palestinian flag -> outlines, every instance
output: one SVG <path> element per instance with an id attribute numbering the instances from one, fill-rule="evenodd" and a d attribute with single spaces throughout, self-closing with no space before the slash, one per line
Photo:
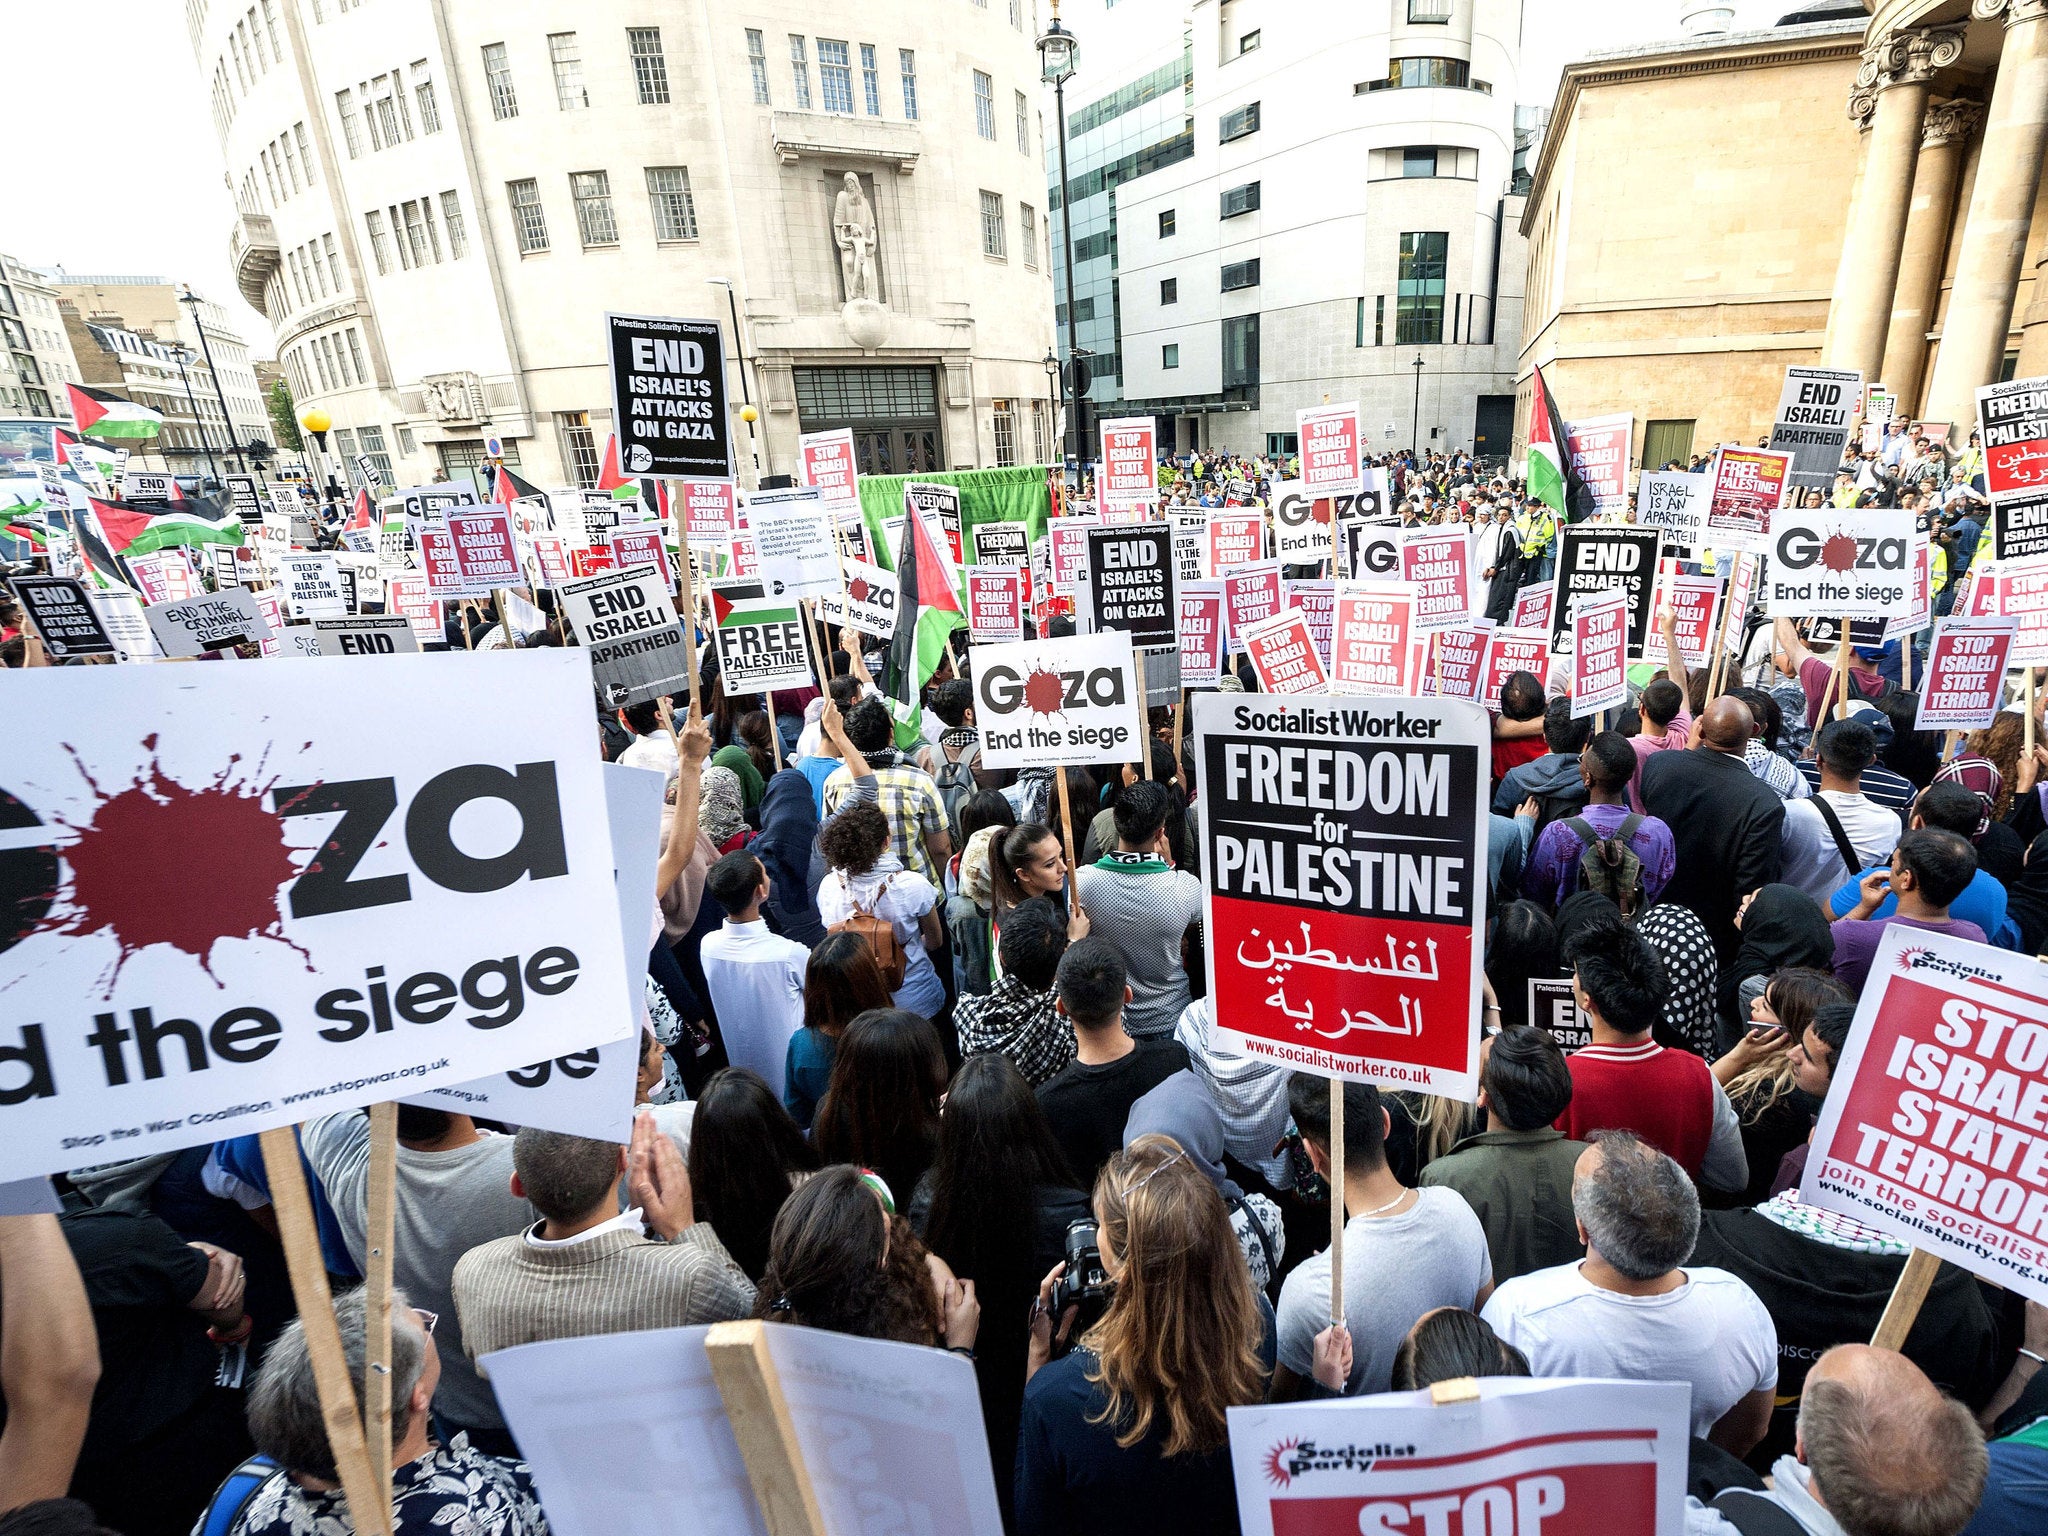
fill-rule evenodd
<path id="1" fill-rule="evenodd" d="M 494 502 L 509 505 L 514 498 L 540 496 L 544 494 L 539 487 L 519 476 L 502 463 L 497 466 L 496 485 L 493 495 Z"/>
<path id="2" fill-rule="evenodd" d="M 132 572 L 124 559 L 111 548 L 95 511 L 73 516 L 73 531 L 80 557 L 94 586 L 102 590 L 133 590 L 135 584 Z"/>
<path id="3" fill-rule="evenodd" d="M 612 432 L 607 438 L 596 488 L 609 493 L 614 499 L 623 500 L 639 496 L 638 481 L 626 478 L 622 471 L 618 437 Z"/>
<path id="4" fill-rule="evenodd" d="M 146 553 L 173 546 L 193 547 L 210 544 L 241 545 L 246 541 L 243 523 L 232 510 L 212 520 L 196 512 L 178 511 L 156 514 L 128 503 L 92 498 L 91 505 L 113 551 L 122 555 Z"/>
<path id="5" fill-rule="evenodd" d="M 891 701 L 899 747 L 914 747 L 921 739 L 921 693 L 946 652 L 948 636 L 966 622 L 943 545 L 935 538 L 916 502 L 906 497 L 906 521 L 895 563 L 899 586 L 896 623 L 886 664 L 882 693 Z"/>
<path id="6" fill-rule="evenodd" d="M 370 496 L 367 488 L 359 488 L 351 515 L 343 524 L 341 531 L 345 533 L 353 531 L 368 531 L 374 528 L 374 511 Z"/>
<path id="7" fill-rule="evenodd" d="M 147 441 L 157 438 L 163 425 L 163 417 L 158 413 L 105 390 L 67 384 L 70 405 L 78 432 L 106 440 Z"/>
<path id="8" fill-rule="evenodd" d="M 42 503 L 39 501 L 16 505 L 0 516 L 0 536 L 23 543 L 35 554 L 47 553 L 48 529 L 42 522 L 29 520 L 41 516 Z"/>
<path id="9" fill-rule="evenodd" d="M 1566 426 L 1538 366 L 1534 369 L 1527 463 L 1527 486 L 1530 496 L 1551 508 L 1561 519 L 1571 524 L 1591 516 L 1596 506 L 1592 490 L 1572 465 Z"/>

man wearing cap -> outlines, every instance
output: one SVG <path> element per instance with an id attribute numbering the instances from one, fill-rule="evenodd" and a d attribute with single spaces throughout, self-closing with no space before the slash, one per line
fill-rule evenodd
<path id="1" fill-rule="evenodd" d="M 1787 803 L 1782 836 L 1783 883 L 1795 886 L 1817 901 L 1826 901 L 1840 882 L 1886 860 L 1903 832 L 1899 816 L 1863 793 L 1861 779 L 1876 759 L 1878 748 L 1873 730 L 1859 719 L 1828 721 L 1816 736 L 1818 788 L 1812 796 Z"/>
<path id="2" fill-rule="evenodd" d="M 1806 723 L 1810 730 L 1821 720 L 1822 700 L 1835 676 L 1832 662 L 1816 657 L 1789 618 L 1776 619 L 1774 657 L 1785 676 L 1797 679 L 1806 702 Z M 1877 663 L 1883 656 L 1882 646 L 1847 648 L 1848 701 L 1878 699 L 1888 690 L 1884 679 L 1878 674 Z M 1850 636 L 1843 635 L 1840 640 L 1845 645 Z"/>

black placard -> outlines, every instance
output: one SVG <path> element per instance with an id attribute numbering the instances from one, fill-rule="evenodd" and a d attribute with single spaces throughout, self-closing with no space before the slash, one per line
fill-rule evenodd
<path id="1" fill-rule="evenodd" d="M 23 576 L 12 579 L 11 586 L 41 637 L 50 657 L 57 660 L 94 655 L 118 655 L 118 648 L 107 633 L 82 584 L 71 577 Z"/>
<path id="2" fill-rule="evenodd" d="M 1128 631 L 1136 648 L 1178 647 L 1178 602 L 1170 525 L 1163 520 L 1088 530 L 1088 581 L 1096 631 Z"/>
<path id="3" fill-rule="evenodd" d="M 1583 525 L 1564 528 L 1561 534 L 1552 610 L 1552 650 L 1569 649 L 1571 599 L 1618 589 L 1629 598 L 1627 655 L 1632 659 L 1641 657 L 1650 631 L 1662 532 L 1656 529 Z"/>
<path id="4" fill-rule="evenodd" d="M 605 317 L 615 425 L 619 440 L 622 472 L 627 475 L 685 478 L 731 478 L 734 474 L 721 327 L 716 321 L 607 313 Z"/>

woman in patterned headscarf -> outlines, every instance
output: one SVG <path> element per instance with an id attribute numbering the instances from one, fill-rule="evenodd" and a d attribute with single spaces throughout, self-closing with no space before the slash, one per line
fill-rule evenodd
<path id="1" fill-rule="evenodd" d="M 714 765 L 705 767 L 702 774 L 699 818 L 702 831 L 721 855 L 743 846 L 747 829 L 745 820 L 743 791 L 740 777 L 730 768 Z"/>
<path id="2" fill-rule="evenodd" d="M 1653 1028 L 1653 1038 L 1662 1046 L 1690 1051 L 1710 1062 L 1717 1056 L 1715 1030 L 1717 959 L 1711 938 L 1698 916 L 1689 908 L 1674 903 L 1655 906 L 1638 922 L 1637 933 L 1657 952 L 1670 983 L 1661 1019 Z"/>

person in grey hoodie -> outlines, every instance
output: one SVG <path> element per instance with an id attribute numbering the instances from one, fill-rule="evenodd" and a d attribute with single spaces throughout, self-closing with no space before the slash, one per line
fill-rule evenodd
<path id="1" fill-rule="evenodd" d="M 1543 733 L 1548 752 L 1544 756 L 1510 769 L 1496 788 L 1491 807 L 1495 814 L 1512 817 L 1527 798 L 1551 799 L 1558 810 L 1568 801 L 1571 806 L 1561 814 L 1575 814 L 1585 803 L 1588 791 L 1579 767 L 1579 756 L 1593 732 L 1595 717 L 1573 718 L 1571 699 L 1561 696 L 1551 699 L 1544 710 Z"/>

